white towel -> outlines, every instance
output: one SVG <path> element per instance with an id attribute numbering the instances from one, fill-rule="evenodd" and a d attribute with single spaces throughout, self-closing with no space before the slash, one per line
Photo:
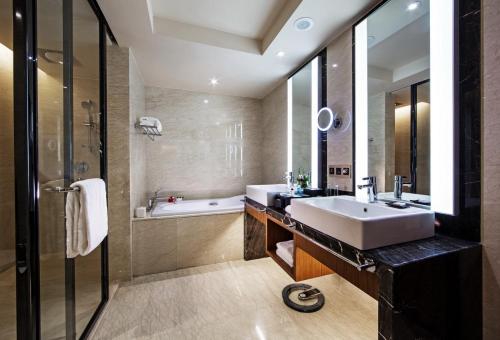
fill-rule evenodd
<path id="1" fill-rule="evenodd" d="M 293 267 L 294 262 L 293 259 L 293 255 L 290 254 L 282 249 L 278 248 L 276 252 L 277 257 L 278 256 L 284 261 L 291 267 Z"/>
<path id="2" fill-rule="evenodd" d="M 141 117 L 139 120 L 140 124 L 143 125 L 152 127 L 156 127 L 156 129 L 160 132 L 162 132 L 162 125 L 159 119 L 154 117 Z"/>
<path id="3" fill-rule="evenodd" d="M 71 184 L 71 188 L 78 188 L 80 191 L 72 191 L 68 193 L 66 203 L 66 257 L 73 258 L 79 255 L 83 256 L 87 255 L 95 249 L 102 241 L 106 236 L 108 232 L 108 221 L 106 195 L 105 184 L 103 180 L 98 178 L 79 181 Z"/>
<path id="4" fill-rule="evenodd" d="M 294 241 L 292 240 L 288 240 L 290 241 L 286 241 L 280 242 L 276 244 L 277 248 L 277 249 L 281 249 L 284 251 L 285 251 L 290 254 L 293 254 Z"/>

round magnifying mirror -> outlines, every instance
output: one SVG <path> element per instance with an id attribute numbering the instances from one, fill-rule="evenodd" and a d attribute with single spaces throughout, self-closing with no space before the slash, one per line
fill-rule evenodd
<path id="1" fill-rule="evenodd" d="M 333 125 L 334 119 L 334 115 L 332 111 L 332 110 L 327 107 L 323 107 L 318 111 L 317 116 L 317 126 L 320 131 L 328 131 L 331 127 Z"/>

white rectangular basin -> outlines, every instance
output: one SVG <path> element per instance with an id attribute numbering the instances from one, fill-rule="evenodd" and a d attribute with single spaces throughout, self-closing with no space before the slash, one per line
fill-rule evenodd
<path id="1" fill-rule="evenodd" d="M 247 185 L 246 190 L 246 196 L 251 199 L 265 206 L 270 206 L 274 205 L 274 198 L 276 194 L 288 191 L 288 186 L 285 184 L 272 184 L 270 185 Z"/>
<path id="2" fill-rule="evenodd" d="M 348 196 L 308 198 L 291 201 L 291 217 L 300 222 L 321 232 L 362 250 L 371 249 L 430 237 L 434 236 L 434 211 L 412 207 L 405 209 L 398 209 L 389 207 L 382 202 L 368 203 L 357 201 L 355 197 Z"/>

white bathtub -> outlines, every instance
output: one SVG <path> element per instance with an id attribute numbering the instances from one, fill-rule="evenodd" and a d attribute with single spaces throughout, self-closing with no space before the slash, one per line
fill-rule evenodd
<path id="1" fill-rule="evenodd" d="M 175 216 L 194 216 L 201 215 L 222 214 L 240 212 L 244 212 L 244 195 L 241 195 L 228 198 L 211 199 L 189 200 L 185 200 L 174 203 L 168 203 L 163 201 L 159 201 L 154 208 L 151 214 L 152 217 Z"/>

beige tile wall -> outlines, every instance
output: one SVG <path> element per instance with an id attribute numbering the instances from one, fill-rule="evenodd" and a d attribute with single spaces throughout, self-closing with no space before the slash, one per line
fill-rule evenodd
<path id="1" fill-rule="evenodd" d="M 500 338 L 500 222 L 500 150 L 498 146 L 500 139 L 500 39 L 500 3 L 496 0 L 483 0 L 483 90 L 483 160 L 482 227 L 482 240 L 484 248 L 483 263 L 483 311 L 484 339 L 491 340 Z"/>
<path id="2" fill-rule="evenodd" d="M 327 140 L 328 149 L 327 154 L 327 159 L 328 165 L 343 164 L 349 164 L 352 166 L 352 93 L 352 32 L 350 27 L 336 39 L 327 46 L 327 105 L 333 111 L 339 113 L 343 119 L 345 124 L 351 123 L 350 127 L 345 131 L 341 132 L 331 129 L 328 131 Z M 353 182 L 351 178 L 343 178 L 328 176 L 328 185 L 332 187 L 337 184 L 340 190 L 352 191 Z M 331 67 L 334 64 L 338 64 L 336 68 Z"/>
<path id="3" fill-rule="evenodd" d="M 169 194 L 183 195 L 188 198 L 226 197 L 245 193 L 247 184 L 260 184 L 262 176 L 261 164 L 262 116 L 262 105 L 260 100 L 247 98 L 215 95 L 179 90 L 146 87 L 146 115 L 159 118 L 163 126 L 163 135 L 155 140 L 146 142 L 146 186 L 148 195 L 160 189 Z M 204 99 L 210 101 L 205 104 Z"/>
<path id="4" fill-rule="evenodd" d="M 262 100 L 263 112 L 262 122 L 261 126 L 263 130 L 262 149 L 262 174 L 263 172 L 262 183 L 269 184 L 284 183 L 282 178 L 287 170 L 287 83 L 285 81 L 275 89 Z"/>
<path id="5" fill-rule="evenodd" d="M 108 137 L 107 149 L 108 155 L 108 189 L 109 239 L 109 264 L 111 280 L 129 280 L 131 276 L 131 227 L 130 204 L 130 187 L 129 118 L 129 49 L 110 46 L 108 50 L 108 115 L 107 119 L 108 127 L 107 131 Z"/>
<path id="6" fill-rule="evenodd" d="M 130 96 L 129 100 L 130 106 L 130 154 L 131 168 L 130 181 L 131 199 L 130 212 L 133 217 L 135 207 L 144 205 L 146 201 L 146 143 L 150 140 L 140 132 L 140 130 L 135 129 L 135 124 L 139 117 L 144 116 L 146 111 L 146 102 L 144 82 L 140 73 L 133 54 L 130 52 L 129 59 L 130 66 L 129 69 L 129 76 Z"/>
<path id="7" fill-rule="evenodd" d="M 382 92 L 377 94 L 370 96 L 368 100 L 370 110 L 368 116 L 368 135 L 369 139 L 368 148 L 368 171 L 369 175 L 377 176 L 377 182 L 378 190 L 382 192 L 385 191 L 386 157 L 385 153 L 387 144 L 385 127 L 386 127 L 386 92 Z"/>
<path id="8" fill-rule="evenodd" d="M 175 218 L 169 218 L 137 220 L 133 220 L 133 275 L 137 276 L 163 272 L 184 268 L 243 259 L 243 213 L 216 215 Z"/>

